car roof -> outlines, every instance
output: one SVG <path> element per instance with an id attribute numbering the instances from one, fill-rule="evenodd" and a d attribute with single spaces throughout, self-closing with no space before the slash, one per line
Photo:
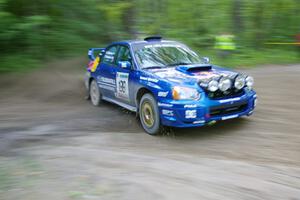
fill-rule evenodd
<path id="1" fill-rule="evenodd" d="M 117 45 L 115 44 L 124 45 L 128 45 L 143 44 L 151 44 L 164 43 L 168 43 L 172 42 L 177 43 L 176 41 L 166 40 L 162 40 L 154 39 L 156 40 L 152 39 L 154 40 L 127 40 L 114 42 L 109 45 Z"/>

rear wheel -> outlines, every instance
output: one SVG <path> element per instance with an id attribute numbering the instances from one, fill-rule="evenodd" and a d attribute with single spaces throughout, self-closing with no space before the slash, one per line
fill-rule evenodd
<path id="1" fill-rule="evenodd" d="M 90 85 L 89 92 L 89 94 L 90 98 L 93 105 L 95 106 L 99 106 L 101 102 L 101 94 L 98 87 L 97 82 L 94 80 L 93 79 Z"/>
<path id="2" fill-rule="evenodd" d="M 160 133 L 162 128 L 162 126 L 160 122 L 159 111 L 157 105 L 157 103 L 153 96 L 150 94 L 148 93 L 142 96 L 139 107 L 139 115 L 142 126 L 147 133 L 151 135 L 156 135 Z"/>

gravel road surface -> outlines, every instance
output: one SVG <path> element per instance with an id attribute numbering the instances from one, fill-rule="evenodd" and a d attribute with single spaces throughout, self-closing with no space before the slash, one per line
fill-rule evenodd
<path id="1" fill-rule="evenodd" d="M 266 66 L 242 70 L 254 76 L 256 81 L 255 87 L 258 94 L 258 106 L 256 112 L 250 117 L 226 121 L 209 127 L 186 129 L 176 129 L 157 137 L 150 136 L 144 133 L 134 114 L 114 105 L 106 103 L 97 108 L 84 99 L 85 92 L 83 84 L 84 65 L 85 61 L 80 59 L 50 63 L 46 68 L 37 70 L 32 73 L 4 75 L 0 79 L 0 199 L 9 200 L 104 199 L 150 199 L 166 199 L 170 200 L 181 199 L 233 200 L 250 199 L 282 199 L 296 200 L 300 198 L 300 65 L 276 66 Z"/>

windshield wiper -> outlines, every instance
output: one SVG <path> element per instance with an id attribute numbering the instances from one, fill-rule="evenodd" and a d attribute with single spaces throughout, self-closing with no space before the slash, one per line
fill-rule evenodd
<path id="1" fill-rule="evenodd" d="M 171 66 L 184 65 L 189 65 L 194 63 L 179 62 L 178 63 L 174 63 L 167 66 Z"/>

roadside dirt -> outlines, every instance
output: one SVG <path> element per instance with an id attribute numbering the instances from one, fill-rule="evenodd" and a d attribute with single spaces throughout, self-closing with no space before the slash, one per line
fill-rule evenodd
<path id="1" fill-rule="evenodd" d="M 16 75 L 7 75 L 0 78 L 0 199 L 10 200 L 25 199 L 31 200 L 40 199 L 46 200 L 61 199 L 205 199 L 288 199 L 293 200 L 300 199 L 300 92 L 300 65 L 278 66 L 266 66 L 244 71 L 254 76 L 256 81 L 255 87 L 258 93 L 258 106 L 254 116 L 222 122 L 210 127 L 187 129 L 176 129 L 163 136 L 153 137 L 144 133 L 134 114 L 114 105 L 106 103 L 96 109 L 84 98 L 85 92 L 83 84 L 84 60 L 76 59 L 75 60 L 51 63 L 47 68 L 38 70 L 32 73 Z"/>

